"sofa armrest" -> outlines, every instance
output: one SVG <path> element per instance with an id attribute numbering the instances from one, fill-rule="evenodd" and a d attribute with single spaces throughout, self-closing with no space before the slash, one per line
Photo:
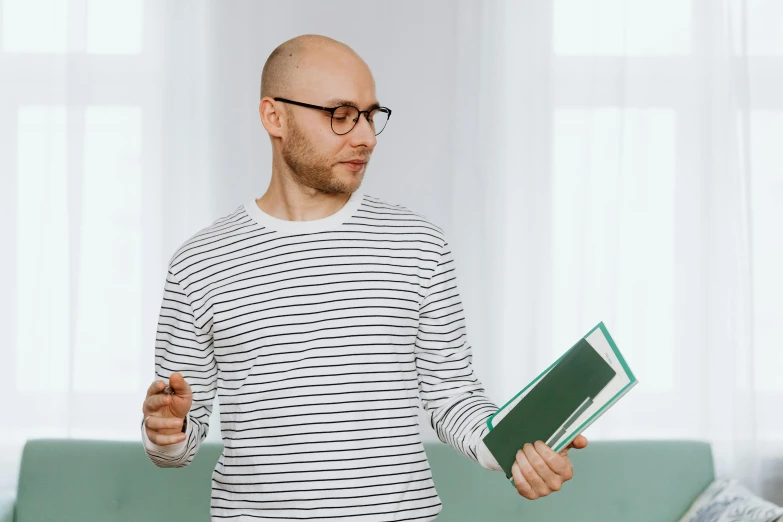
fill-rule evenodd
<path id="1" fill-rule="evenodd" d="M 0 491 L 0 522 L 14 522 L 15 495 L 13 492 Z"/>

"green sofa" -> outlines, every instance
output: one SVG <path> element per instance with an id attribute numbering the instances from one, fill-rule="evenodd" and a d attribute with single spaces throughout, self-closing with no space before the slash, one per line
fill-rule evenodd
<path id="1" fill-rule="evenodd" d="M 676 522 L 694 500 L 712 481 L 714 476 L 711 448 L 707 443 L 688 441 L 593 441 L 585 450 L 571 451 L 576 476 L 560 491 L 540 500 L 530 501 L 521 497 L 501 473 L 486 470 L 441 442 L 424 443 L 431 465 L 435 484 L 444 506 L 438 522 L 485 521 Z M 16 498 L 0 515 L 1 522 L 32 522 L 209 521 L 210 477 L 222 449 L 221 444 L 207 443 L 202 446 L 191 465 L 184 468 L 160 469 L 149 461 L 140 442 L 69 440 L 30 440 L 24 448 Z"/>

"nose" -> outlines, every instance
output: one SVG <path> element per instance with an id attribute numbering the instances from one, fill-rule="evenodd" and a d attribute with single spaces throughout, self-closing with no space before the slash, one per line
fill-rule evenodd
<path id="1" fill-rule="evenodd" d="M 359 120 L 349 134 L 351 137 L 351 142 L 353 146 L 359 146 L 363 145 L 371 149 L 377 144 L 377 138 L 374 130 L 368 119 L 367 113 L 361 113 L 359 116 Z"/>

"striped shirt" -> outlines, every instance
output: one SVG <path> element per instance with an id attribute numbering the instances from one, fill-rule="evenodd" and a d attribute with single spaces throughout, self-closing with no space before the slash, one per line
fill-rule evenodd
<path id="1" fill-rule="evenodd" d="M 185 442 L 161 447 L 148 440 L 142 423 L 142 437 L 148 457 L 159 467 L 188 466 L 206 436 L 215 394 L 220 394 L 220 425 L 224 448 L 212 476 L 211 516 L 213 520 L 316 521 L 343 519 L 350 521 L 434 520 L 441 508 L 419 432 L 418 409 L 423 406 L 439 439 L 489 469 L 499 469 L 481 441 L 487 432 L 486 419 L 497 410 L 473 372 L 452 253 L 442 230 L 420 214 L 356 191 L 339 211 L 326 218 L 308 221 L 285 221 L 266 214 L 252 200 L 192 237 L 177 250 L 170 262 L 156 336 L 155 374 L 166 381 L 172 372 L 180 372 L 194 391 Z"/>

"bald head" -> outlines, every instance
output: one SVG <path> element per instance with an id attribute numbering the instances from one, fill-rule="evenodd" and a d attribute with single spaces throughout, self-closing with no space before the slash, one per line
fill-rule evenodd
<path id="1" fill-rule="evenodd" d="M 273 97 L 290 95 L 291 87 L 296 83 L 303 64 L 309 59 L 320 53 L 341 54 L 364 63 L 356 52 L 346 44 L 325 36 L 308 34 L 299 36 L 282 43 L 270 54 L 263 68 L 260 94 L 261 98 L 268 96 Z"/>
<path id="2" fill-rule="evenodd" d="M 259 108 L 259 115 L 273 147 L 273 175 L 326 194 L 353 192 L 360 184 L 373 150 L 377 143 L 374 124 L 380 105 L 376 96 L 374 79 L 368 65 L 347 45 L 327 37 L 315 35 L 303 35 L 282 43 L 272 52 L 263 68 Z M 351 120 L 348 111 L 335 112 L 342 106 L 351 106 L 363 112 L 365 117 Z M 347 132 L 339 132 L 345 123 L 354 125 Z M 335 130 L 335 120 L 339 128 Z"/>

